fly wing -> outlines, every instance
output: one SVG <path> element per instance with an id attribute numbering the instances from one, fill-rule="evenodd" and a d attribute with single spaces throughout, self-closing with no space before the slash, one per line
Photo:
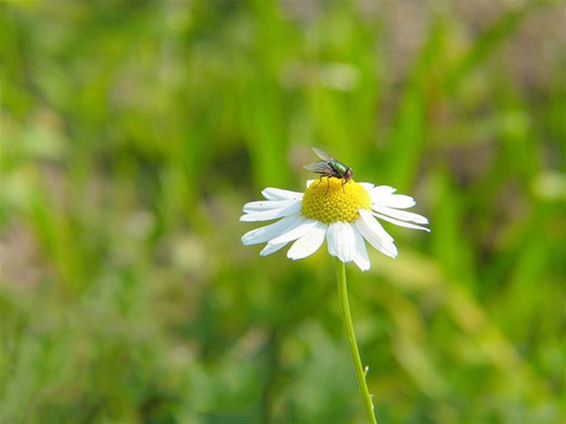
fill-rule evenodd
<path id="1" fill-rule="evenodd" d="M 320 149 L 313 147 L 312 149 L 315 154 L 322 159 L 326 161 L 336 160 L 332 157 L 332 156 Z"/>
<path id="2" fill-rule="evenodd" d="M 325 161 L 321 161 L 306 165 L 305 164 L 304 169 L 305 169 L 312 172 L 320 174 L 325 175 L 332 173 L 332 171 L 328 166 L 327 162 Z"/>

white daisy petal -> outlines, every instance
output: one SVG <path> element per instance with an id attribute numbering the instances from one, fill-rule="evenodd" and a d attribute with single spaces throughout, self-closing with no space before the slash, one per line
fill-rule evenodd
<path id="1" fill-rule="evenodd" d="M 419 224 L 428 224 L 428 219 L 423 216 L 411 212 L 400 210 L 395 209 L 384 206 L 374 206 L 373 208 L 375 212 L 382 214 L 382 215 L 386 215 L 399 220 L 413 222 Z"/>
<path id="2" fill-rule="evenodd" d="M 296 200 L 292 199 L 293 200 L 284 200 L 270 201 L 272 200 L 250 202 L 246 203 L 243 207 L 243 213 L 250 213 L 275 209 L 277 209 L 289 206 L 297 202 L 300 202 L 300 200 Z"/>
<path id="3" fill-rule="evenodd" d="M 379 218 L 399 226 L 414 229 L 424 230 L 425 231 L 430 232 L 430 229 L 403 221 L 384 215 L 383 215 L 379 213 L 373 212 L 373 215 Z"/>
<path id="4" fill-rule="evenodd" d="M 244 215 L 240 217 L 240 221 L 243 222 L 266 221 L 292 215 L 300 211 L 301 207 L 301 202 L 295 202 L 289 206 L 281 208 L 269 210 L 258 212 L 252 212 Z"/>
<path id="5" fill-rule="evenodd" d="M 334 224 L 330 224 L 327 230 L 327 247 L 328 251 L 331 256 L 337 256 L 338 243 L 339 241 L 335 234 L 337 230 Z"/>
<path id="6" fill-rule="evenodd" d="M 290 230 L 306 220 L 302 215 L 296 214 L 284 218 L 272 224 L 252 230 L 242 236 L 241 240 L 244 245 L 252 245 L 266 242 Z"/>
<path id="7" fill-rule="evenodd" d="M 305 221 L 301 223 L 294 228 L 269 241 L 274 244 L 293 241 L 300 238 L 304 235 L 313 227 L 317 224 L 317 221 L 308 219 L 305 219 Z"/>
<path id="8" fill-rule="evenodd" d="M 368 192 L 371 192 L 375 187 L 375 185 L 371 183 L 363 182 L 359 182 L 358 184 L 365 188 Z"/>
<path id="9" fill-rule="evenodd" d="M 266 256 L 279 250 L 286 246 L 289 242 L 284 242 L 282 243 L 277 243 L 275 244 L 271 243 L 267 243 L 265 247 L 260 251 L 260 255 L 262 256 Z"/>
<path id="10" fill-rule="evenodd" d="M 316 221 L 316 225 L 311 228 L 307 233 L 293 243 L 287 254 L 288 258 L 295 260 L 301 259 L 311 255 L 318 250 L 323 243 L 326 235 L 327 225 Z"/>
<path id="11" fill-rule="evenodd" d="M 413 207 L 416 204 L 414 199 L 410 196 L 398 194 L 393 194 L 391 195 L 383 196 L 378 199 L 372 199 L 373 206 L 384 206 L 401 209 L 405 209 Z"/>
<path id="12" fill-rule="evenodd" d="M 351 261 L 355 251 L 354 240 L 354 235 L 352 227 L 348 224 L 343 222 L 337 222 L 330 224 L 327 234 L 328 250 L 331 255 L 339 258 L 342 262 L 346 263 Z"/>
<path id="13" fill-rule="evenodd" d="M 262 194 L 266 199 L 271 200 L 295 200 L 302 199 L 303 193 L 286 190 L 277 188 L 272 188 L 270 187 L 263 190 Z"/>
<path id="14" fill-rule="evenodd" d="M 393 237 L 388 233 L 385 230 L 377 220 L 373 216 L 373 212 L 368 210 L 363 209 L 359 211 L 360 215 L 364 220 L 370 229 L 380 236 L 380 238 L 387 242 L 394 242 Z"/>
<path id="15" fill-rule="evenodd" d="M 360 218 L 355 222 L 356 226 L 362 235 L 368 242 L 371 245 L 377 250 L 390 257 L 395 258 L 398 253 L 397 249 L 393 242 L 393 238 L 387 233 L 376 219 L 372 215 L 369 211 L 363 210 L 359 210 Z"/>
<path id="16" fill-rule="evenodd" d="M 343 239 L 342 241 L 343 247 L 343 258 L 346 263 L 352 261 L 356 253 L 355 236 L 353 227 L 349 224 L 344 223 L 342 231 L 342 235 Z"/>
<path id="17" fill-rule="evenodd" d="M 363 237 L 354 224 L 349 224 L 352 228 L 354 234 L 355 248 L 355 254 L 353 259 L 355 264 L 363 271 L 369 270 L 371 265 L 368 255 L 365 243 Z"/>
<path id="18" fill-rule="evenodd" d="M 343 248 L 342 227 L 343 223 L 337 222 L 329 225 L 327 234 L 327 238 L 329 253 L 333 256 L 337 257 L 344 261 L 343 258 Z"/>
<path id="19" fill-rule="evenodd" d="M 373 200 L 374 198 L 378 199 L 384 196 L 387 196 L 392 194 L 397 190 L 394 188 L 386 185 L 382 185 L 380 186 L 376 186 L 372 189 L 370 194 Z"/>

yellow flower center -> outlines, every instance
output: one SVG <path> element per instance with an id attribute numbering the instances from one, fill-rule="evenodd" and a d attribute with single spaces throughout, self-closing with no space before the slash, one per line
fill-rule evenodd
<path id="1" fill-rule="evenodd" d="M 305 217 L 328 224 L 340 221 L 345 222 L 355 222 L 358 218 L 360 209 L 371 209 L 371 200 L 369 194 L 365 188 L 353 180 L 351 180 L 344 184 L 344 180 L 333 177 L 323 177 L 323 178 L 313 181 L 305 191 L 301 207 L 302 212 Z"/>

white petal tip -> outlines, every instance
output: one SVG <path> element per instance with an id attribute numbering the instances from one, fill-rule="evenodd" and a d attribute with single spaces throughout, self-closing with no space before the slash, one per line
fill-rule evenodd
<path id="1" fill-rule="evenodd" d="M 356 264 L 361 271 L 363 272 L 368 271 L 371 267 L 370 263 L 362 263 L 356 262 Z"/>
<path id="2" fill-rule="evenodd" d="M 292 260 L 295 261 L 300 260 L 312 255 L 312 253 L 305 256 L 303 252 L 296 252 L 298 253 L 292 254 L 287 253 L 287 258 Z"/>
<path id="3" fill-rule="evenodd" d="M 389 250 L 383 249 L 381 252 L 387 256 L 393 259 L 396 259 L 398 255 L 398 251 L 394 245 L 394 250 Z"/>

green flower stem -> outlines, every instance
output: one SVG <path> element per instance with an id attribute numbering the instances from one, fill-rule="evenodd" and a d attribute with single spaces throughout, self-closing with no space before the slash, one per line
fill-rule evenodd
<path id="1" fill-rule="evenodd" d="M 354 328 L 351 316 L 348 298 L 345 264 L 336 258 L 336 270 L 338 289 L 343 316 L 344 325 L 349 343 L 359 388 L 361 394 L 369 423 L 378 424 L 374 412 L 374 407 L 372 401 L 372 397 L 368 389 L 365 377 L 366 373 L 363 368 L 356 340 Z"/>

